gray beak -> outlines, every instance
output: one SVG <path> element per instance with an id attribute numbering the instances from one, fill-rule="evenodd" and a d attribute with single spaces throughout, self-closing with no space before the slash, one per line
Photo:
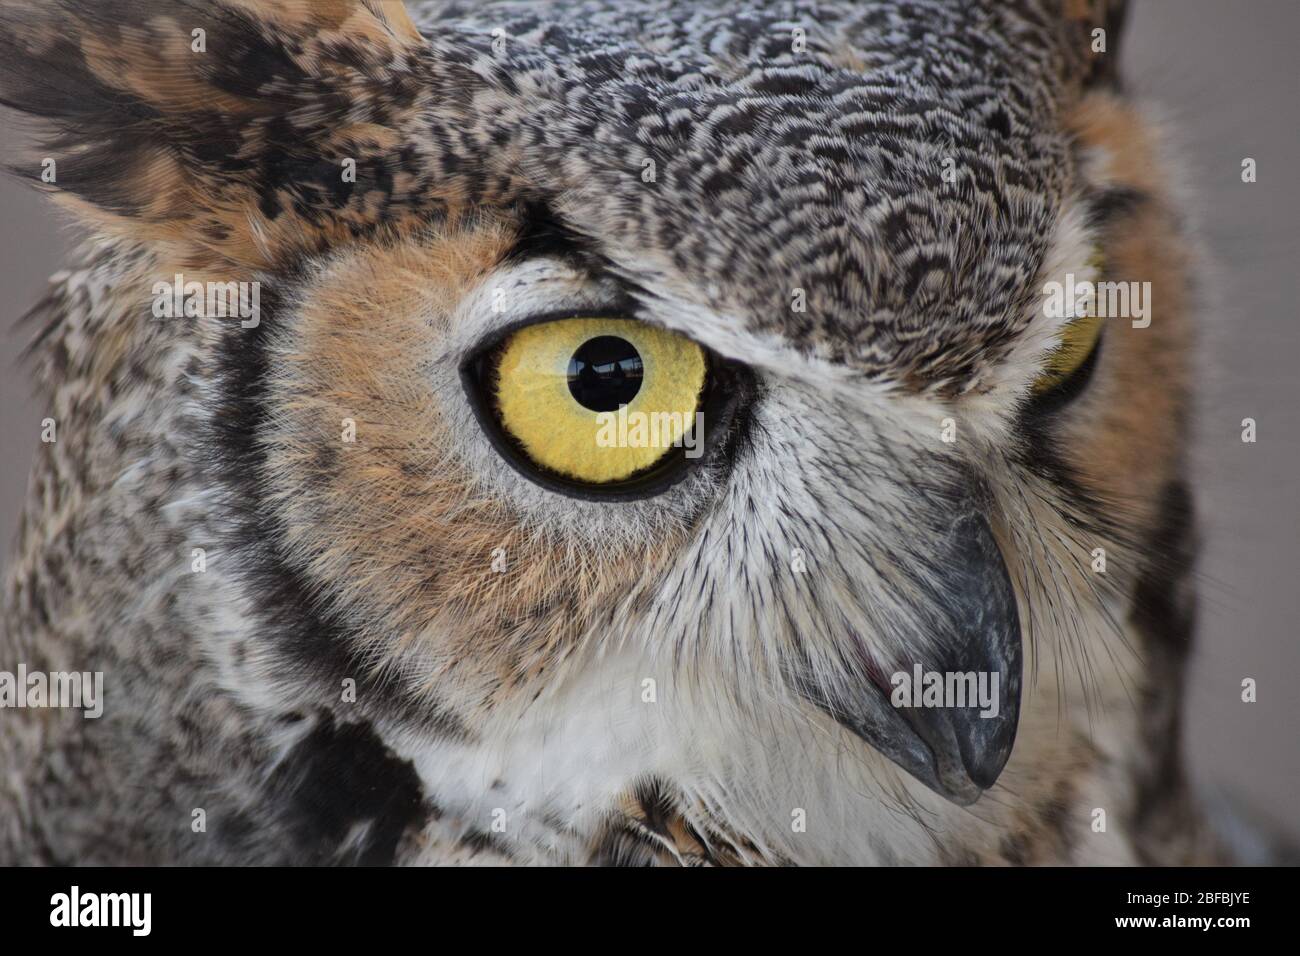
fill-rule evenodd
<path id="1" fill-rule="evenodd" d="M 1022 642 L 1014 594 L 1007 568 L 987 523 L 972 497 L 959 502 L 948 530 L 937 538 L 923 574 L 914 575 L 921 597 L 916 606 L 918 629 L 928 631 L 900 644 L 918 649 L 915 659 L 851 666 L 858 692 L 847 699 L 833 700 L 796 673 L 791 675 L 801 693 L 921 782 L 957 805 L 970 805 L 996 782 L 1011 753 L 1017 729 L 1022 675 Z"/>

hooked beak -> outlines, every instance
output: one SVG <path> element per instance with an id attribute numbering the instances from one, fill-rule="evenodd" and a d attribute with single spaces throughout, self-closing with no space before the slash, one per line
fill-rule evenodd
<path id="1" fill-rule="evenodd" d="M 1008 571 L 987 522 L 972 498 L 963 500 L 946 535 L 937 540 L 920 590 L 926 607 L 918 619 L 935 623 L 940 633 L 919 635 L 903 645 L 918 648 L 915 660 L 893 662 L 893 671 L 877 666 L 863 667 L 857 693 L 834 701 L 804 678 L 795 681 L 801 693 L 898 765 L 946 799 L 963 806 L 973 803 L 997 780 L 1010 755 L 1018 723 L 1022 669 L 1022 646 L 1017 608 Z"/>

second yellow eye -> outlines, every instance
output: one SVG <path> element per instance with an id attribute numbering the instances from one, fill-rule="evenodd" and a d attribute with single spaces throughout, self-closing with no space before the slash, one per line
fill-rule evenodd
<path id="1" fill-rule="evenodd" d="M 708 364 L 702 348 L 685 337 L 633 320 L 609 318 L 576 318 L 533 324 L 513 333 L 500 348 L 495 365 L 495 406 L 501 426 L 536 464 L 569 479 L 592 484 L 620 483 L 652 468 L 676 448 L 693 450 L 703 438 L 698 419 Z"/>
<path id="2" fill-rule="evenodd" d="M 1032 388 L 1033 393 L 1038 396 L 1045 395 L 1064 385 L 1081 369 L 1096 349 L 1101 334 L 1103 317 L 1098 310 L 1094 295 L 1082 303 L 1082 307 L 1075 317 L 1062 328 L 1058 345 L 1046 358 L 1044 369 L 1034 382 Z M 1088 263 L 1094 276 L 1101 277 L 1105 271 L 1105 259 L 1100 249 L 1095 249 Z"/>
<path id="3" fill-rule="evenodd" d="M 1102 317 L 1097 315 L 1084 315 L 1073 320 L 1062 329 L 1059 346 L 1047 357 L 1044 370 L 1034 382 L 1033 391 L 1038 394 L 1046 392 L 1065 382 L 1085 363 L 1094 350 L 1102 328 Z"/>

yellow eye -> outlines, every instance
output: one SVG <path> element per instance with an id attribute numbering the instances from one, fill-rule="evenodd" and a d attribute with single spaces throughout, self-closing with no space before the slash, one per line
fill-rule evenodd
<path id="1" fill-rule="evenodd" d="M 1047 358 L 1046 367 L 1034 382 L 1033 391 L 1036 395 L 1048 392 L 1070 379 L 1084 364 L 1093 353 L 1102 328 L 1102 317 L 1098 315 L 1085 315 L 1072 320 L 1062 331 L 1059 345 Z"/>
<path id="2" fill-rule="evenodd" d="M 1097 311 L 1095 297 L 1085 307 L 1086 311 L 1069 322 L 1062 330 L 1057 348 L 1047 357 L 1046 366 L 1032 386 L 1034 396 L 1056 395 L 1058 390 L 1078 374 L 1096 350 L 1102 327 L 1102 315 Z M 1106 265 L 1105 256 L 1099 248 L 1094 250 L 1088 262 L 1093 274 L 1098 277 L 1104 274 Z"/>
<path id="3" fill-rule="evenodd" d="M 577 318 L 530 324 L 511 335 L 498 349 L 490 389 L 501 428 L 537 466 L 568 479 L 589 484 L 620 483 L 648 471 L 672 454 L 674 448 L 696 448 L 703 437 L 698 422 L 708 365 L 702 348 L 685 337 L 633 320 L 610 318 Z"/>

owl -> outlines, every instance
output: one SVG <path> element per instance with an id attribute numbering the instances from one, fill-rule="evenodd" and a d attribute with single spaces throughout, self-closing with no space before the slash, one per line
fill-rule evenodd
<path id="1" fill-rule="evenodd" d="M 359 0 L 7 0 L 0 8 L 0 97 L 31 122 L 34 148 L 12 164 L 83 227 L 85 242 L 28 318 L 45 427 L 6 584 L 1 666 L 11 677 L 0 719 L 0 860 L 68 864 L 1183 864 L 1231 858 L 1186 780 L 1180 756 L 1180 704 L 1194 621 L 1194 522 L 1186 468 L 1196 263 L 1159 134 L 1125 97 L 1116 68 L 1124 4 L 1067 0 L 491 3 Z M 52 693 L 68 673 L 103 691 L 87 708 Z"/>

